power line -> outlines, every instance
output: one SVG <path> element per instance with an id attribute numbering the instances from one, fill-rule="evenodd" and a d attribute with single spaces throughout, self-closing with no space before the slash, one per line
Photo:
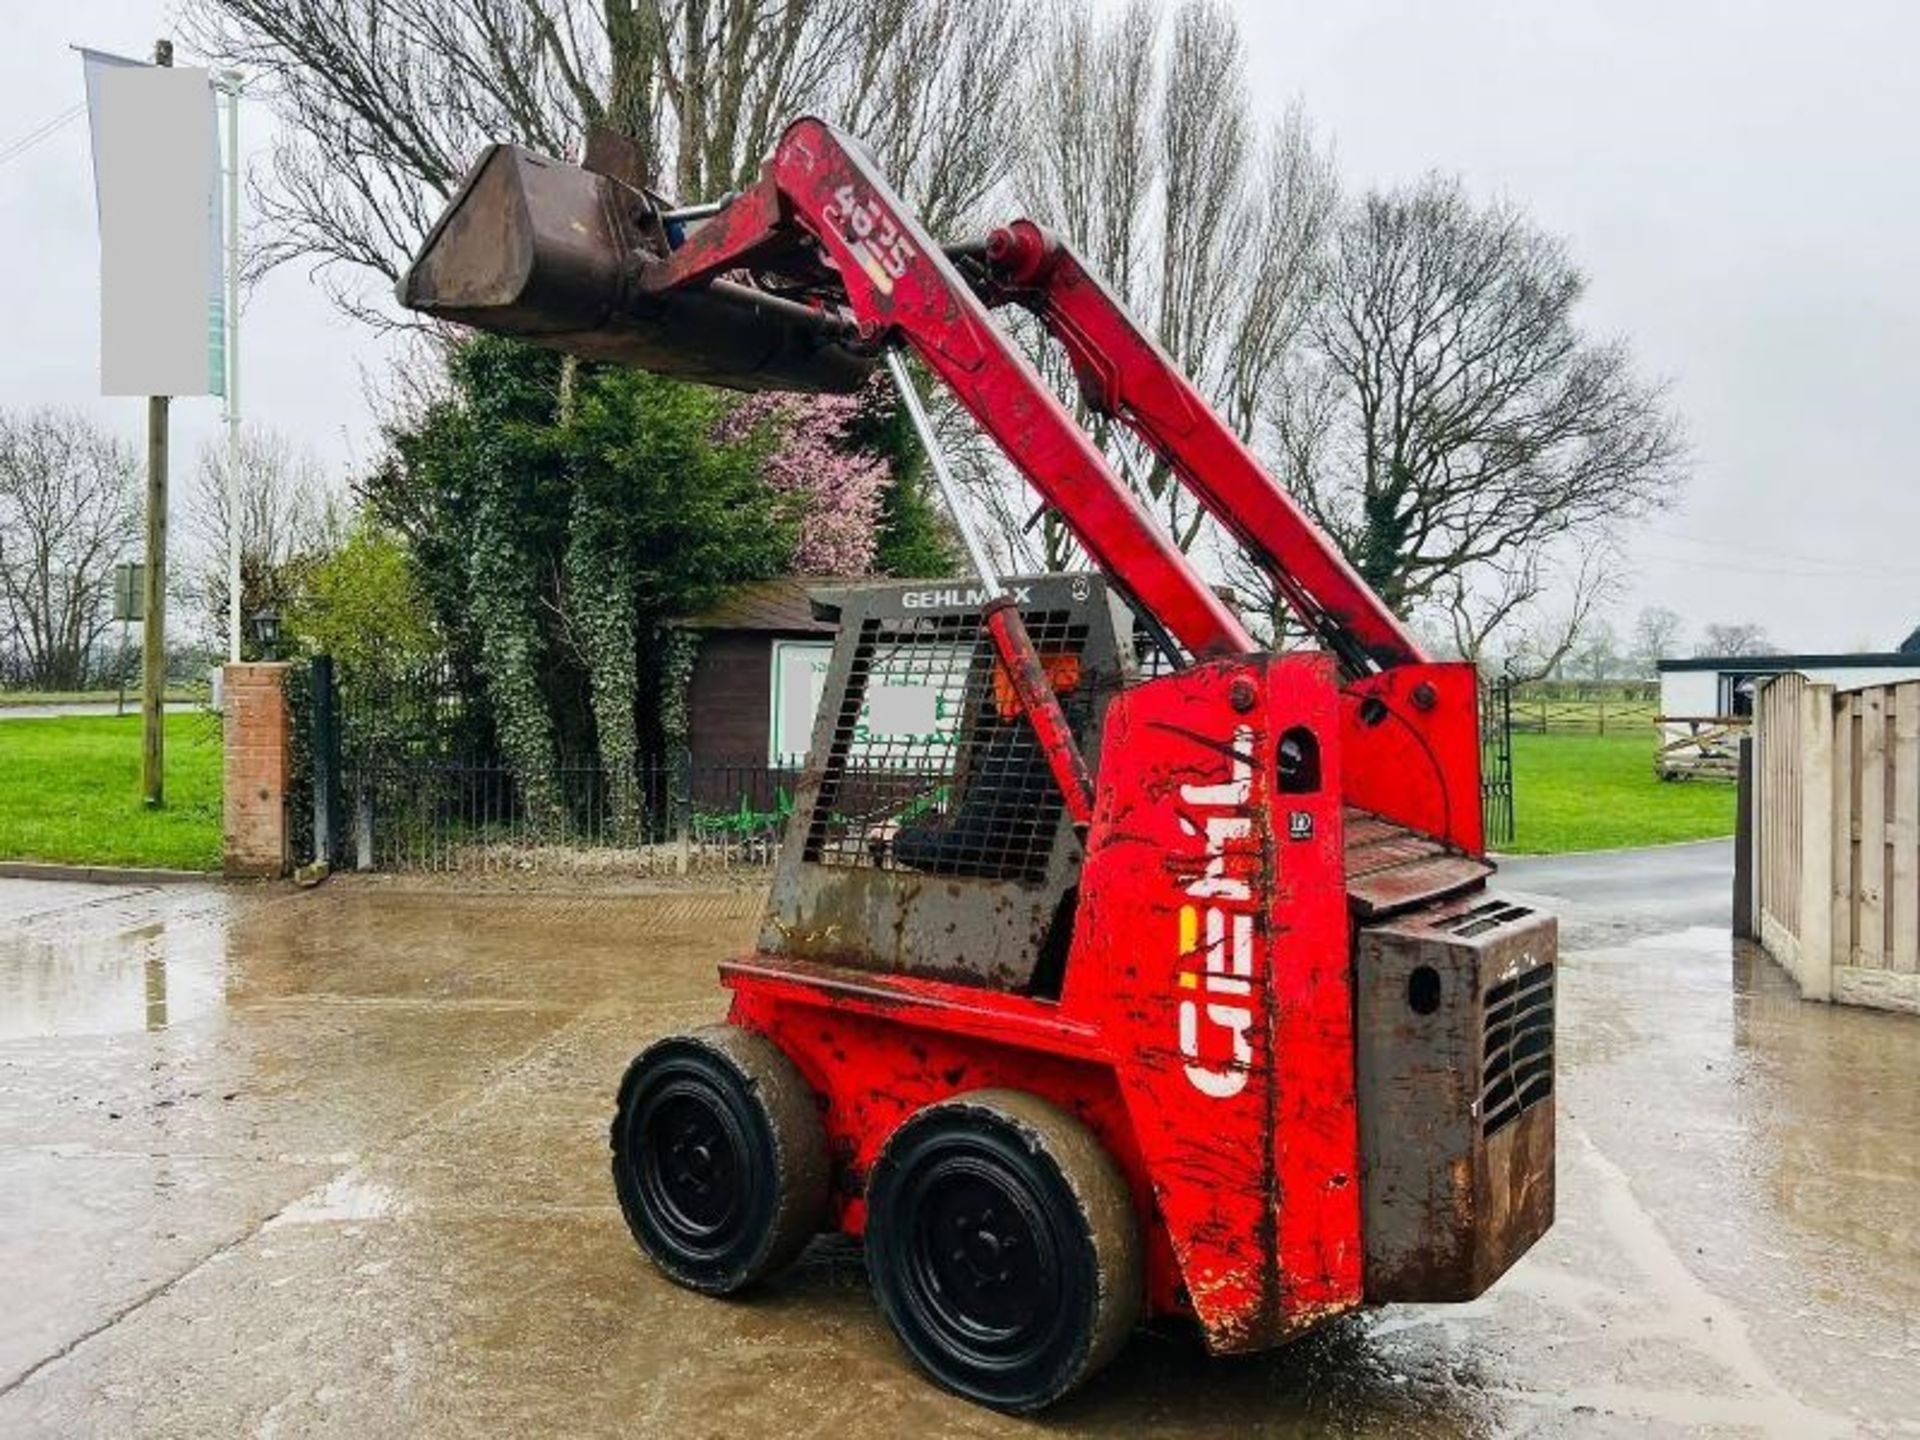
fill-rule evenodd
<path id="1" fill-rule="evenodd" d="M 1714 568 L 1747 569 L 1760 573 L 1850 576 L 1878 576 L 1920 583 L 1920 567 L 1890 568 L 1886 566 L 1863 564 L 1849 559 L 1774 550 L 1746 544 L 1712 540 L 1674 530 L 1650 529 L 1644 533 L 1657 540 L 1671 540 L 1724 552 L 1732 556 L 1752 558 L 1743 560 L 1716 560 L 1690 556 L 1648 556 L 1679 564 L 1694 564 Z M 1792 565 L 1818 567 L 1812 572 L 1785 570 L 1777 562 L 1783 561 Z"/>
<path id="2" fill-rule="evenodd" d="M 1749 563 L 1660 553 L 1637 546 L 1633 553 L 1635 557 L 1675 566 L 1703 568 L 1775 577 L 1783 579 L 1854 582 L 1872 584 L 1894 584 L 1920 588 L 1920 573 L 1882 570 L 1869 567 L 1845 566 L 1845 562 L 1835 562 L 1845 568 L 1817 569 L 1796 568 L 1778 563 Z"/>
<path id="3" fill-rule="evenodd" d="M 24 154 L 55 133 L 85 111 L 86 106 L 84 101 L 66 111 L 47 120 L 0 148 L 0 165 L 4 165 Z"/>

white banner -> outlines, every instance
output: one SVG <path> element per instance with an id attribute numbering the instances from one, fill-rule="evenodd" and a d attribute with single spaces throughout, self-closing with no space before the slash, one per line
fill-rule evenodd
<path id="1" fill-rule="evenodd" d="M 214 91 L 207 70 L 156 66 L 83 49 L 101 248 L 101 367 L 103 395 L 197 395 L 225 393 L 225 329 L 219 141 Z"/>

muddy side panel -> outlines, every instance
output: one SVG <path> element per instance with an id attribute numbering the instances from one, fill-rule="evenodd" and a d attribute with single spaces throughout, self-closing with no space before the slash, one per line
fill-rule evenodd
<path id="1" fill-rule="evenodd" d="M 1464 1301 L 1481 1294 L 1550 1227 L 1554 1205 L 1553 1055 L 1557 929 L 1554 919 L 1495 897 L 1478 896 L 1361 929 L 1356 936 L 1358 1081 L 1367 1300 L 1374 1303 Z"/>
<path id="2" fill-rule="evenodd" d="M 1186 1290 L 1178 1308 L 1190 1307 L 1212 1352 L 1248 1352 L 1277 1344 L 1362 1302 L 1362 1271 L 1348 906 L 1344 889 L 1338 694 L 1330 656 L 1305 654 L 1203 663 L 1132 687 L 1109 707 L 1096 807 L 1061 1012 L 1090 1019 L 1113 1062 L 1158 1212 Z"/>

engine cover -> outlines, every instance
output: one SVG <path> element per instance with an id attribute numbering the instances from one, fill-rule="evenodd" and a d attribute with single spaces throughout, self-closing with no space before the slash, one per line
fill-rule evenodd
<path id="1" fill-rule="evenodd" d="M 1375 1303 L 1466 1301 L 1480 1295 L 1550 1227 L 1554 1209 L 1553 1035 L 1557 924 L 1552 917 L 1484 893 L 1359 929 L 1356 939 L 1357 1074 L 1367 1301 Z"/>

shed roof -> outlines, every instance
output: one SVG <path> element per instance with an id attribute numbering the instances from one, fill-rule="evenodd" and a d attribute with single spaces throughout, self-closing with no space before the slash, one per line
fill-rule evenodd
<path id="1" fill-rule="evenodd" d="M 1807 669 L 1828 669 L 1910 667 L 1920 662 L 1920 658 L 1910 653 L 1892 652 L 1855 652 L 1828 654 L 1775 654 L 1661 659 L 1657 661 L 1657 670 L 1662 673 L 1689 671 L 1735 671 L 1747 674 L 1785 673 Z"/>
<path id="2" fill-rule="evenodd" d="M 680 628 L 704 631 L 753 631 L 787 634 L 833 634 L 836 624 L 815 618 L 809 594 L 815 590 L 837 588 L 849 582 L 829 577 L 788 576 L 742 584 L 731 589 L 707 609 L 672 622 Z"/>

